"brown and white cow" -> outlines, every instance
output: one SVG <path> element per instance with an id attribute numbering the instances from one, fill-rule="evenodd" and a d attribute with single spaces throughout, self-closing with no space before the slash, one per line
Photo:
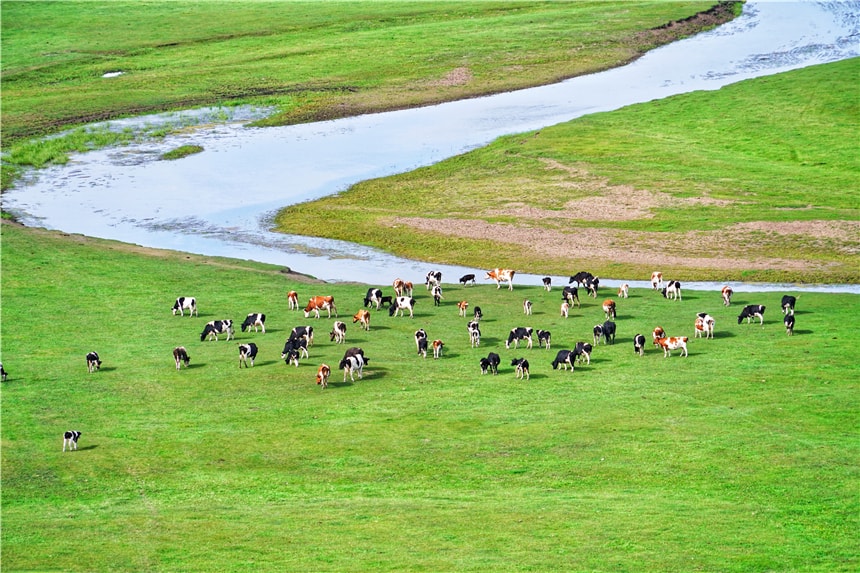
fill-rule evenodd
<path id="1" fill-rule="evenodd" d="M 515 270 L 509 269 L 496 268 L 488 271 L 485 280 L 491 280 L 495 281 L 499 290 L 502 282 L 507 282 L 509 290 L 513 290 L 512 280 L 516 272 Z"/>
<path id="2" fill-rule="evenodd" d="M 729 286 L 724 286 L 721 290 L 721 295 L 725 306 L 730 306 L 733 293 L 733 289 Z"/>
<path id="3" fill-rule="evenodd" d="M 433 352 L 435 360 L 441 357 L 444 344 L 442 340 L 437 339 L 432 342 Z"/>
<path id="4" fill-rule="evenodd" d="M 331 373 L 331 369 L 327 364 L 323 363 L 318 368 L 316 376 L 316 383 L 322 387 L 323 389 L 327 388 L 328 382 L 329 377 Z"/>
<path id="5" fill-rule="evenodd" d="M 658 338 L 655 342 L 664 352 L 664 358 L 671 356 L 671 350 L 681 349 L 685 358 L 687 355 L 687 345 L 688 337 L 664 337 L 662 338 Z"/>
<path id="6" fill-rule="evenodd" d="M 666 336 L 665 332 L 663 328 L 659 326 L 654 328 L 652 335 L 654 346 L 658 346 L 657 340 Z"/>
<path id="7" fill-rule="evenodd" d="M 603 302 L 602 308 L 603 308 L 605 314 L 605 318 L 610 319 L 616 319 L 616 303 L 612 299 L 608 299 Z"/>
<path id="8" fill-rule="evenodd" d="M 371 314 L 369 311 L 362 309 L 357 312 L 353 317 L 353 323 L 360 323 L 360 325 L 364 330 L 369 331 Z"/>
<path id="9" fill-rule="evenodd" d="M 316 318 L 320 318 L 320 310 L 326 310 L 329 318 L 333 309 L 337 318 L 338 314 L 335 304 L 334 297 L 329 295 L 325 296 L 315 296 L 310 298 L 308 304 L 304 310 L 304 317 L 309 317 L 310 313 L 314 312 Z"/>
<path id="10" fill-rule="evenodd" d="M 466 313 L 468 306 L 468 302 L 464 300 L 457 303 L 458 310 L 459 312 L 459 316 L 461 316 L 466 317 Z"/>
<path id="11" fill-rule="evenodd" d="M 393 287 L 396 296 L 407 296 L 411 297 L 413 290 L 413 282 L 405 281 L 399 278 L 396 278 L 393 283 Z"/>
<path id="12" fill-rule="evenodd" d="M 624 283 L 619 288 L 617 297 L 621 298 L 629 298 L 629 285 L 628 283 Z"/>
<path id="13" fill-rule="evenodd" d="M 712 316 L 706 313 L 698 313 L 695 322 L 695 337 L 700 337 L 702 336 L 713 339 L 714 336 L 715 320 Z"/>
<path id="14" fill-rule="evenodd" d="M 654 271 L 651 275 L 651 285 L 654 290 L 658 290 L 662 287 L 663 281 L 663 277 L 662 272 Z"/>
<path id="15" fill-rule="evenodd" d="M 299 307 L 298 294 L 296 291 L 292 290 L 287 293 L 288 302 L 290 310 L 299 310 L 300 306 Z"/>
<path id="16" fill-rule="evenodd" d="M 564 318 L 568 318 L 569 314 L 570 305 L 567 301 L 563 301 L 561 305 L 560 310 L 560 316 Z"/>
<path id="17" fill-rule="evenodd" d="M 186 367 L 189 367 L 190 358 L 185 347 L 181 346 L 174 348 L 173 355 L 175 362 L 177 371 L 181 369 L 181 364 L 184 363 Z"/>

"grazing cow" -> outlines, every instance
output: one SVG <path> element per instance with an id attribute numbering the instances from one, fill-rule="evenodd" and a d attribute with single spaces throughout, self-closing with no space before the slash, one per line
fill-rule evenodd
<path id="1" fill-rule="evenodd" d="M 314 328 L 311 326 L 298 326 L 293 328 L 290 334 L 289 339 L 300 339 L 302 338 L 306 340 L 309 347 L 314 344 Z"/>
<path id="2" fill-rule="evenodd" d="M 587 281 L 595 277 L 589 272 L 581 271 L 570 277 L 569 284 L 577 283 L 581 286 L 585 286 Z"/>
<path id="3" fill-rule="evenodd" d="M 398 316 L 398 312 L 400 316 L 405 316 L 405 311 L 408 310 L 410 314 L 410 318 L 415 318 L 413 313 L 416 299 L 403 296 L 399 296 L 394 299 L 394 303 L 389 308 L 389 316 Z"/>
<path id="4" fill-rule="evenodd" d="M 382 307 L 386 307 L 391 305 L 393 301 L 393 297 L 391 296 L 382 296 L 381 299 L 380 303 Z"/>
<path id="5" fill-rule="evenodd" d="M 574 369 L 574 365 L 571 359 L 572 354 L 570 350 L 560 350 L 557 354 L 556 358 L 552 362 L 552 366 L 555 371 L 560 365 L 565 371 L 569 365 L 572 373 Z"/>
<path id="6" fill-rule="evenodd" d="M 587 280 L 584 286 L 588 292 L 588 295 L 597 298 L 597 290 L 599 286 L 599 278 L 595 276 Z"/>
<path id="7" fill-rule="evenodd" d="M 423 328 L 415 331 L 414 336 L 417 348 L 418 348 L 418 353 L 421 354 L 421 346 L 420 342 L 423 340 L 425 343 L 425 355 L 426 353 L 426 348 L 427 334 Z"/>
<path id="8" fill-rule="evenodd" d="M 358 347 L 351 347 L 345 351 L 344 359 L 354 356 L 360 355 L 364 358 L 364 352 L 362 348 Z M 365 362 L 369 361 L 365 357 Z"/>
<path id="9" fill-rule="evenodd" d="M 316 383 L 322 387 L 322 389 L 327 388 L 328 382 L 329 377 L 331 373 L 331 369 L 327 364 L 323 363 L 318 368 L 316 376 Z"/>
<path id="10" fill-rule="evenodd" d="M 464 300 L 457 303 L 459 317 L 460 316 L 466 317 L 466 313 L 468 306 L 468 302 Z"/>
<path id="11" fill-rule="evenodd" d="M 227 336 L 226 340 L 228 341 L 234 336 L 233 321 L 229 319 L 211 321 L 206 324 L 200 336 L 201 342 L 209 338 L 209 340 L 218 340 L 218 334 L 226 334 Z"/>
<path id="12" fill-rule="evenodd" d="M 671 356 L 671 351 L 680 348 L 683 352 L 682 356 L 687 357 L 687 345 L 688 337 L 665 337 L 657 339 L 657 345 L 661 347 L 664 351 L 664 358 Z"/>
<path id="13" fill-rule="evenodd" d="M 427 351 L 428 345 L 428 341 L 426 337 L 422 338 L 416 340 L 418 351 L 418 355 L 426 358 Z"/>
<path id="14" fill-rule="evenodd" d="M 483 318 L 483 314 L 481 309 L 478 305 L 474 307 L 474 312 L 473 316 L 475 321 L 479 321 Z"/>
<path id="15" fill-rule="evenodd" d="M 529 361 L 525 358 L 516 358 L 512 360 L 511 365 L 515 366 L 516 378 L 519 379 L 523 379 L 527 380 L 530 379 L 529 368 Z"/>
<path id="16" fill-rule="evenodd" d="M 663 283 L 663 277 L 662 272 L 654 271 L 651 275 L 651 285 L 654 290 L 658 290 L 662 287 Z"/>
<path id="17" fill-rule="evenodd" d="M 330 340 L 340 344 L 345 342 L 346 328 L 347 328 L 345 323 L 341 321 L 334 321 L 333 329 L 330 333 Z"/>
<path id="18" fill-rule="evenodd" d="M 401 278 L 396 278 L 393 282 L 393 288 L 396 296 L 403 296 L 404 294 L 405 283 Z"/>
<path id="19" fill-rule="evenodd" d="M 338 368 L 344 371 L 343 381 L 346 382 L 347 373 L 353 383 L 355 381 L 354 374 L 358 374 L 359 379 L 363 379 L 363 366 L 370 361 L 360 354 L 357 354 L 352 356 L 344 357 L 339 364 Z"/>
<path id="20" fill-rule="evenodd" d="M 593 329 L 594 342 L 595 346 L 599 344 L 601 337 L 604 339 L 604 344 L 614 344 L 616 326 L 614 322 L 607 320 L 601 325 L 596 325 Z"/>
<path id="21" fill-rule="evenodd" d="M 441 286 L 437 285 L 432 287 L 432 294 L 434 301 L 434 306 L 441 306 L 441 300 L 443 299 Z"/>
<path id="22" fill-rule="evenodd" d="M 619 288 L 617 297 L 621 298 L 629 298 L 629 285 L 628 283 L 624 283 Z"/>
<path id="23" fill-rule="evenodd" d="M 663 328 L 659 326 L 656 326 L 652 332 L 652 336 L 655 346 L 657 345 L 656 342 L 657 339 L 665 337 L 665 332 Z"/>
<path id="24" fill-rule="evenodd" d="M 294 364 L 297 368 L 299 365 L 299 359 L 303 356 L 309 359 L 308 344 L 307 339 L 302 337 L 298 338 L 294 338 L 290 337 L 286 342 L 283 350 L 281 356 L 285 361 L 287 365 Z"/>
<path id="25" fill-rule="evenodd" d="M 546 349 L 549 350 L 551 345 L 551 332 L 547 330 L 537 330 L 536 333 L 539 343 L 539 348 L 545 345 Z"/>
<path id="26" fill-rule="evenodd" d="M 178 297 L 175 302 L 172 308 L 172 312 L 174 316 L 178 310 L 181 316 L 184 316 L 184 310 L 189 310 L 189 316 L 199 315 L 197 310 L 196 299 L 193 297 Z"/>
<path id="27" fill-rule="evenodd" d="M 72 449 L 77 450 L 77 444 L 80 437 L 82 433 L 79 431 L 65 431 L 63 438 L 63 452 L 65 452 L 68 445 L 70 452 Z"/>
<path id="28" fill-rule="evenodd" d="M 441 284 L 442 276 L 441 271 L 431 271 L 427 273 L 425 279 L 425 283 L 428 291 L 434 286 L 438 286 Z"/>
<path id="29" fill-rule="evenodd" d="M 561 303 L 560 310 L 560 316 L 564 318 L 568 318 L 569 315 L 570 305 L 567 301 Z"/>
<path id="30" fill-rule="evenodd" d="M 186 367 L 189 367 L 190 358 L 185 347 L 181 346 L 173 348 L 173 355 L 175 362 L 176 369 L 179 370 L 181 369 L 181 364 L 184 363 Z"/>
<path id="31" fill-rule="evenodd" d="M 500 357 L 497 353 L 490 352 L 487 357 L 480 360 L 480 363 L 482 374 L 489 372 L 495 375 L 498 373 L 498 367 L 501 361 Z"/>
<path id="32" fill-rule="evenodd" d="M 253 327 L 256 333 L 260 327 L 265 334 L 265 325 L 266 315 L 261 313 L 249 313 L 241 326 L 241 331 L 244 332 Z"/>
<path id="33" fill-rule="evenodd" d="M 98 354 L 94 351 L 87 353 L 86 358 L 88 372 L 91 373 L 95 371 L 100 369 L 102 362 L 100 359 Z"/>
<path id="34" fill-rule="evenodd" d="M 603 303 L 602 307 L 605 314 L 605 318 L 610 319 L 616 319 L 616 302 L 610 299 L 606 299 Z"/>
<path id="35" fill-rule="evenodd" d="M 288 292 L 287 297 L 288 298 L 289 310 L 299 310 L 298 293 L 293 290 Z"/>
<path id="36" fill-rule="evenodd" d="M 747 305 L 742 309 L 741 313 L 738 317 L 738 324 L 742 323 L 743 319 L 747 319 L 748 324 L 750 324 L 752 318 L 757 317 L 760 319 L 762 327 L 763 325 L 763 315 L 765 311 L 766 307 L 762 305 Z"/>
<path id="37" fill-rule="evenodd" d="M 478 321 L 472 321 L 468 323 L 467 328 L 469 334 L 471 347 L 479 347 L 480 343 L 481 334 Z"/>
<path id="38" fill-rule="evenodd" d="M 379 310 L 381 304 L 382 294 L 381 289 L 375 288 L 369 288 L 366 295 L 364 299 L 364 308 L 375 304 L 377 310 Z"/>
<path id="39" fill-rule="evenodd" d="M 731 299 L 733 295 L 733 289 L 729 286 L 723 286 L 721 290 L 721 295 L 725 306 L 730 306 L 731 302 Z"/>
<path id="40" fill-rule="evenodd" d="M 444 344 L 442 340 L 437 339 L 432 342 L 434 358 L 435 360 L 441 357 Z"/>
<path id="41" fill-rule="evenodd" d="M 781 305 L 782 310 L 785 315 L 794 314 L 794 310 L 797 298 L 789 295 L 782 296 Z"/>
<path id="42" fill-rule="evenodd" d="M 367 331 L 369 331 L 370 323 L 371 316 L 369 311 L 363 309 L 358 311 L 353 317 L 353 325 L 357 322 L 360 323 L 360 326 Z M 393 306 L 389 308 L 394 308 Z"/>
<path id="43" fill-rule="evenodd" d="M 588 365 L 590 365 L 590 355 L 593 349 L 592 345 L 583 341 L 581 341 L 576 343 L 571 353 L 571 360 L 572 362 L 576 361 L 581 363 L 584 359 Z"/>
<path id="44" fill-rule="evenodd" d="M 527 348 L 531 349 L 533 345 L 532 335 L 534 330 L 530 327 L 516 327 L 511 330 L 508 338 L 505 344 L 506 348 L 509 348 L 512 341 L 517 349 L 520 340 L 527 340 Z"/>
<path id="45" fill-rule="evenodd" d="M 252 367 L 254 366 L 254 362 L 258 352 L 257 344 L 251 343 L 241 343 L 238 345 L 239 353 L 239 365 L 240 369 L 244 365 L 247 369 L 248 365 L 247 363 L 249 359 Z"/>
<path id="46" fill-rule="evenodd" d="M 501 282 L 507 282 L 509 290 L 513 290 L 512 281 L 516 271 L 511 269 L 494 268 L 496 269 L 489 270 L 484 280 L 491 280 L 495 281 L 497 285 L 498 290 L 501 286 Z"/>
<path id="47" fill-rule="evenodd" d="M 523 302 L 523 310 L 525 315 L 531 315 L 532 313 L 532 303 L 529 299 L 525 299 Z"/>
<path id="48" fill-rule="evenodd" d="M 662 289 L 662 294 L 665 298 L 675 300 L 682 300 L 681 291 L 681 282 L 672 280 L 667 282 L 667 286 Z"/>
<path id="49" fill-rule="evenodd" d="M 3 367 L 2 363 L 0 363 L 0 381 L 5 382 L 6 382 L 8 374 Z"/>
<path id="50" fill-rule="evenodd" d="M 580 302 L 578 295 L 578 287 L 565 286 L 563 289 L 563 293 L 562 300 L 566 302 L 571 306 L 575 304 L 578 308 L 582 308 Z"/>
<path id="51" fill-rule="evenodd" d="M 694 333 L 696 338 L 703 336 L 706 338 L 714 339 L 715 320 L 712 316 L 706 313 L 698 313 L 695 322 L 695 331 Z"/>
<path id="52" fill-rule="evenodd" d="M 459 282 L 461 284 L 465 287 L 470 281 L 474 286 L 476 283 L 476 278 L 475 274 L 467 274 L 460 277 Z"/>
<path id="53" fill-rule="evenodd" d="M 646 340 L 645 336 L 642 334 L 636 334 L 633 339 L 634 351 L 635 354 L 639 354 L 639 356 L 644 356 L 644 351 Z"/>
<path id="54" fill-rule="evenodd" d="M 320 318 L 320 310 L 327 310 L 327 317 L 330 318 L 333 309 L 337 318 L 338 314 L 333 296 L 327 295 L 325 296 L 315 296 L 310 298 L 308 304 L 304 310 L 304 314 L 305 318 L 308 318 L 311 312 L 314 312 L 316 319 Z"/>
<path id="55" fill-rule="evenodd" d="M 552 281 L 551 277 L 542 277 L 542 281 L 544 289 L 548 292 L 550 292 L 552 287 Z"/>
<path id="56" fill-rule="evenodd" d="M 795 317 L 793 313 L 784 316 L 784 323 L 786 330 L 787 335 L 792 336 L 794 328 L 795 322 Z"/>

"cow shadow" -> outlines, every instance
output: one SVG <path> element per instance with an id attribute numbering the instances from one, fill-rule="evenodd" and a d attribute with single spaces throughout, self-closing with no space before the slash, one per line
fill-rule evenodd
<path id="1" fill-rule="evenodd" d="M 116 368 L 118 367 L 110 366 L 101 366 L 98 370 L 93 373 L 100 372 L 112 372 L 118 369 Z"/>
<path id="2" fill-rule="evenodd" d="M 97 448 L 99 446 L 94 444 L 95 445 L 89 445 L 82 447 L 76 448 L 78 449 L 73 451 L 82 451 L 93 450 Z"/>
<path id="3" fill-rule="evenodd" d="M 794 335 L 804 335 L 813 334 L 815 331 L 807 329 L 802 329 L 804 330 L 798 329 L 793 330 Z"/>

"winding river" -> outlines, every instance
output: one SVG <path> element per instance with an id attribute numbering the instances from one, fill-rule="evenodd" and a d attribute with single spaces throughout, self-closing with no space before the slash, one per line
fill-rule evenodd
<path id="1" fill-rule="evenodd" d="M 818 2 L 750 1 L 739 18 L 715 30 L 655 50 L 627 66 L 547 86 L 427 107 L 282 128 L 249 128 L 240 116 L 220 123 L 206 123 L 159 141 L 77 155 L 66 165 L 40 171 L 3 195 L 4 208 L 26 224 L 153 247 L 207 255 L 248 259 L 281 265 L 326 280 L 387 284 L 395 276 L 421 283 L 430 266 L 350 243 L 269 232 L 271 216 L 281 207 L 336 193 L 361 180 L 409 171 L 486 144 L 499 136 L 542 128 L 589 114 L 697 90 L 713 90 L 738 81 L 860 55 L 860 1 Z M 159 161 L 159 154 L 185 144 L 201 145 L 206 151 L 177 161 Z M 135 119 L 137 126 L 159 121 L 187 121 L 201 112 Z M 453 266 L 431 265 L 444 273 L 446 282 L 454 282 L 459 275 L 480 270 Z M 860 285 L 803 286 L 808 290 L 860 293 Z M 783 290 L 788 286 L 732 283 L 736 290 Z M 517 275 L 518 284 L 540 284 L 540 276 Z M 690 283 L 685 288 L 716 288 L 712 283 Z M 647 281 L 628 281 L 633 287 L 648 286 Z M 567 284 L 567 277 L 554 277 L 554 282 Z M 604 280 L 609 287 L 621 281 Z"/>

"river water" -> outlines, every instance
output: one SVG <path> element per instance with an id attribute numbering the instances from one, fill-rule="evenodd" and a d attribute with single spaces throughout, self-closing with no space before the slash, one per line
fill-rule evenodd
<path id="1" fill-rule="evenodd" d="M 269 232 L 269 220 L 280 207 L 336 193 L 359 181 L 412 170 L 487 144 L 499 136 L 542 128 L 585 115 L 697 90 L 713 90 L 734 82 L 860 55 L 860 1 L 830 2 L 790 2 L 748 1 L 740 18 L 717 29 L 653 51 L 627 66 L 542 87 L 420 108 L 281 128 L 250 128 L 240 119 L 201 125 L 160 141 L 75 155 L 68 164 L 39 171 L 3 195 L 4 208 L 26 224 L 153 247 L 279 264 L 324 280 L 387 284 L 396 277 L 420 283 L 431 268 L 443 271 L 444 282 L 454 282 L 465 272 L 484 276 L 483 270 L 406 260 L 356 244 Z M 201 145 L 205 151 L 177 161 L 159 161 L 159 154 L 185 144 Z M 733 283 L 735 290 L 798 290 L 800 286 Z M 135 119 L 136 126 L 159 121 L 186 121 L 201 112 Z M 803 289 L 860 293 L 860 285 L 804 285 Z M 539 275 L 517 275 L 517 284 L 541 284 Z M 722 285 L 691 283 L 686 288 L 713 289 Z M 634 287 L 649 286 L 647 281 L 627 281 Z M 554 277 L 554 284 L 567 283 L 567 277 Z M 610 287 L 622 281 L 601 280 Z"/>

